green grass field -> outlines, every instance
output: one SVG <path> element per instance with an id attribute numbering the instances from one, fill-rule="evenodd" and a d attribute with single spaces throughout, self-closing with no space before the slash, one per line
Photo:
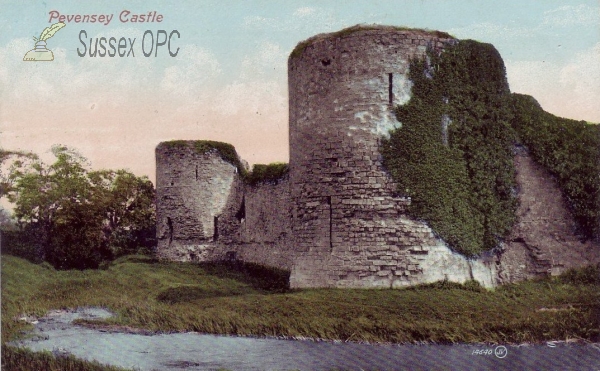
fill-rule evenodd
<path id="1" fill-rule="evenodd" d="M 600 341 L 600 285 L 597 268 L 590 268 L 559 277 L 502 286 L 494 290 L 486 290 L 473 283 L 462 285 L 444 282 L 397 290 L 381 289 L 363 290 L 341 289 L 288 290 L 283 283 L 283 273 L 252 267 L 242 270 L 216 264 L 162 263 L 143 256 L 132 256 L 119 259 L 103 270 L 71 271 L 56 271 L 46 264 L 36 265 L 16 257 L 3 255 L 1 264 L 2 292 L 2 344 L 19 337 L 28 326 L 17 319 L 24 314 L 41 316 L 51 309 L 97 306 L 106 307 L 118 315 L 102 324 L 110 326 L 125 326 L 157 331 L 194 331 L 207 333 L 264 336 L 303 337 L 378 342 L 436 342 L 445 343 L 468 342 L 490 342 L 513 343 L 576 339 Z"/>

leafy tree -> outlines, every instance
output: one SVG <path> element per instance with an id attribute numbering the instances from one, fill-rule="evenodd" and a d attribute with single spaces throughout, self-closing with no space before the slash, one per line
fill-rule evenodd
<path id="1" fill-rule="evenodd" d="M 154 241 L 150 236 L 154 222 L 154 188 L 146 177 L 139 178 L 124 170 L 113 171 L 109 170 L 89 171 L 87 160 L 75 151 L 64 146 L 55 146 L 51 149 L 57 160 L 49 167 L 37 159 L 28 167 L 17 166 L 12 168 L 7 177 L 6 193 L 9 200 L 15 204 L 14 214 L 21 226 L 23 232 L 34 236 L 40 257 L 60 269 L 77 268 L 77 269 L 96 268 L 101 262 L 134 250 L 140 245 L 148 249 Z"/>
<path id="2" fill-rule="evenodd" d="M 148 252 L 155 244 L 155 209 L 154 205 L 155 193 L 153 185 L 147 177 L 138 177 L 125 170 L 102 170 L 89 173 L 89 178 L 94 187 L 94 202 L 102 211 L 104 219 L 103 231 L 115 257 L 140 251 Z"/>
<path id="3" fill-rule="evenodd" d="M 17 151 L 5 150 L 0 147 L 0 197 L 6 197 L 11 190 L 15 179 L 23 173 L 26 169 L 30 168 L 33 162 L 39 161 L 38 156 L 32 153 Z"/>

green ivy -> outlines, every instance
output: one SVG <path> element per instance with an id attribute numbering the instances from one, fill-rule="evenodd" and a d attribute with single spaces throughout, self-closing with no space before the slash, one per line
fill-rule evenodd
<path id="1" fill-rule="evenodd" d="M 399 193 L 412 197 L 409 213 L 415 217 L 425 221 L 456 251 L 471 256 L 495 247 L 509 232 L 514 222 L 517 202 L 512 190 L 515 186 L 515 176 L 512 158 L 512 147 L 517 137 L 511 125 L 510 95 L 503 61 L 493 45 L 465 40 L 447 48 L 440 56 L 429 51 L 426 58 L 412 61 L 409 76 L 413 83 L 412 98 L 407 104 L 397 107 L 396 114 L 402 126 L 390 133 L 390 139 L 383 142 L 384 163 L 397 184 Z M 441 124 L 449 121 L 446 132 Z"/>
<path id="2" fill-rule="evenodd" d="M 253 165 L 252 172 L 248 173 L 245 179 L 248 183 L 254 185 L 263 182 L 276 182 L 284 177 L 288 173 L 289 169 L 288 164 L 286 163 L 277 162 L 266 165 L 262 164 L 257 164 Z"/>
<path id="3" fill-rule="evenodd" d="M 514 114 L 513 126 L 523 144 L 527 146 L 532 157 L 554 175 L 570 207 L 583 235 L 587 238 L 600 238 L 600 125 L 589 124 L 584 121 L 578 121 L 558 117 L 544 111 L 534 98 L 526 95 L 513 94 L 512 98 Z"/>

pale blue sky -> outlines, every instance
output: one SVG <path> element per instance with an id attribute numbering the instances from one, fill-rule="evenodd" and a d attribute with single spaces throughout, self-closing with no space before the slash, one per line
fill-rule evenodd
<path id="1" fill-rule="evenodd" d="M 100 3 L 61 1 L 0 1 L 0 145 L 7 148 L 44 152 L 55 142 L 74 146 L 90 159 L 95 167 L 124 167 L 154 177 L 153 147 L 160 141 L 172 139 L 214 139 L 233 143 L 242 157 L 251 163 L 287 161 L 287 57 L 297 43 L 318 33 L 335 31 L 359 23 L 396 25 L 443 30 L 459 38 L 470 38 L 494 44 L 505 60 L 510 86 L 513 91 L 534 95 L 546 110 L 562 116 L 599 122 L 600 115 L 600 1 L 584 1 L 444 1 L 422 0 L 386 1 L 282 1 L 266 0 L 244 1 L 104 1 Z M 109 25 L 67 23 L 47 44 L 55 56 L 54 62 L 40 63 L 22 62 L 23 55 L 35 45 L 33 40 L 47 25 L 51 9 L 64 14 L 115 14 Z M 136 58 L 82 58 L 76 55 L 82 28 L 92 38 L 103 36 L 136 38 Z M 174 44 L 182 49 L 176 58 L 169 57 L 164 49 L 157 58 L 144 58 L 139 49 L 143 32 L 148 29 L 178 30 L 181 36 Z M 155 10 L 164 16 L 163 22 L 134 25 L 121 23 L 117 18 L 124 8 L 138 14 Z"/>

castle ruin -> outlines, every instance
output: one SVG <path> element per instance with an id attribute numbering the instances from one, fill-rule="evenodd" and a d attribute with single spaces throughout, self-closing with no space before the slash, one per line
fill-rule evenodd
<path id="1" fill-rule="evenodd" d="M 157 178 L 157 218 L 158 254 L 160 258 L 179 261 L 202 261 L 236 259 L 290 270 L 290 287 L 398 287 L 446 279 L 459 282 L 475 279 L 488 288 L 504 281 L 527 278 L 542 270 L 554 272 L 594 258 L 585 255 L 574 238 L 565 238 L 578 249 L 575 258 L 570 255 L 544 265 L 536 255 L 520 236 L 509 244 L 510 259 L 505 264 L 498 253 L 488 252 L 476 259 L 468 259 L 450 249 L 426 223 L 412 218 L 405 211 L 411 200 L 396 194 L 396 185 L 383 167 L 379 144 L 389 131 L 400 126 L 392 109 L 410 100 L 411 82 L 407 77 L 410 60 L 416 57 L 425 57 L 427 50 L 439 52 L 457 40 L 443 33 L 399 29 L 380 26 L 318 36 L 301 43 L 288 60 L 290 161 L 288 174 L 280 179 L 252 184 L 244 181 L 239 164 L 227 159 L 218 149 L 201 150 L 193 140 L 160 143 L 156 150 Z"/>

